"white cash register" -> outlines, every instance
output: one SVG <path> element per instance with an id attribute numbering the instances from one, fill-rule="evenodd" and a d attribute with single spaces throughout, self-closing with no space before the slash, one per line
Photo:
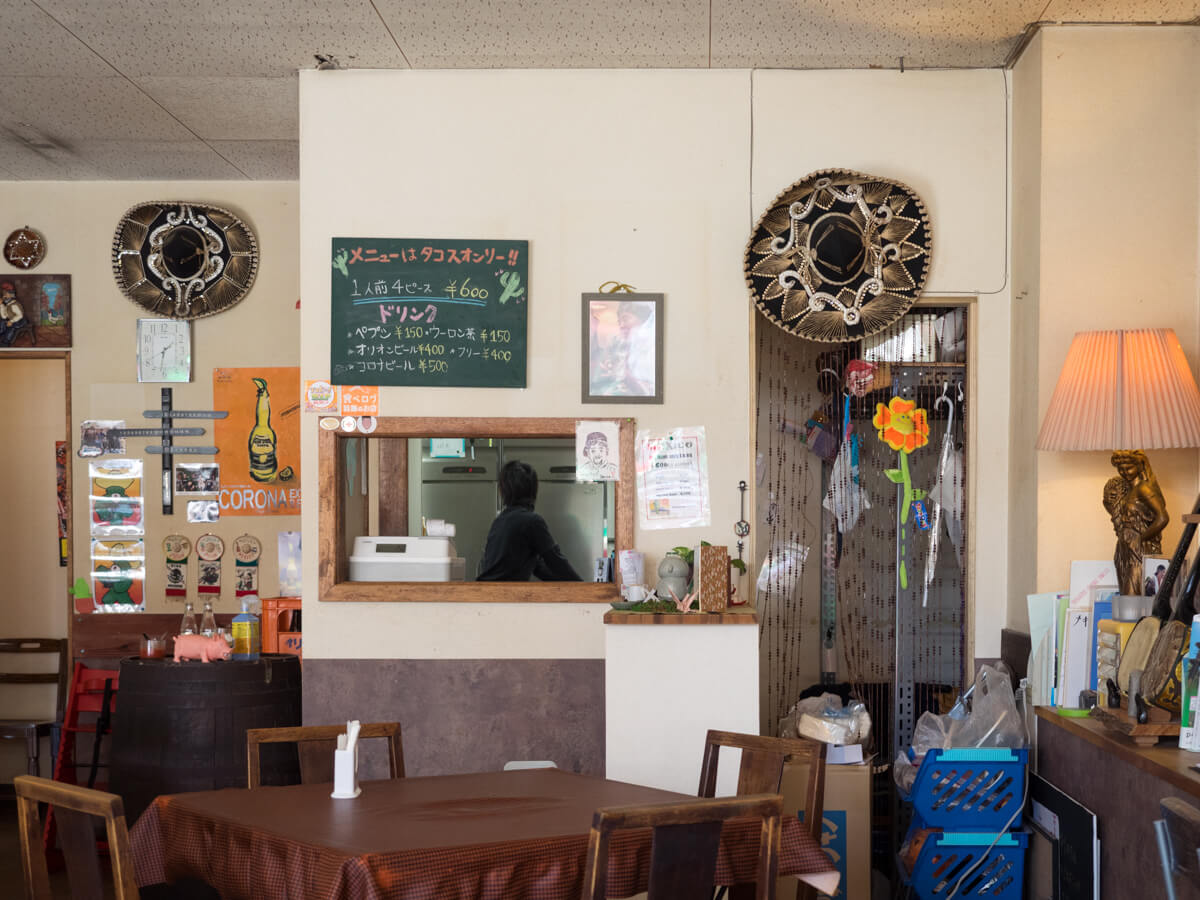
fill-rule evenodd
<path id="1" fill-rule="evenodd" d="M 395 582 L 435 582 L 466 581 L 465 559 L 457 556 L 453 538 L 441 536 L 361 536 L 356 538 L 350 559 L 349 574 L 351 581 Z"/>

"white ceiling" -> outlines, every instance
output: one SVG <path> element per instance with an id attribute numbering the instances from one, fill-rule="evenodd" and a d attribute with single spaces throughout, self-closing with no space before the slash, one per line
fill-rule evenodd
<path id="1" fill-rule="evenodd" d="M 572 0 L 0 0 L 0 180 L 295 179 L 298 171 L 297 69 L 314 68 L 317 54 L 334 57 L 343 68 L 993 68 L 1010 64 L 1028 30 L 1038 23 L 1200 23 L 1200 0 Z"/>

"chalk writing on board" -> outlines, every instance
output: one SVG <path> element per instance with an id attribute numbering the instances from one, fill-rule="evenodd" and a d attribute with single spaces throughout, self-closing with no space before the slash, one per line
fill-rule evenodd
<path id="1" fill-rule="evenodd" d="M 397 385 L 524 387 L 526 366 L 528 241 L 503 241 L 334 238 L 331 265 L 331 380 L 337 384 L 371 383 Z"/>

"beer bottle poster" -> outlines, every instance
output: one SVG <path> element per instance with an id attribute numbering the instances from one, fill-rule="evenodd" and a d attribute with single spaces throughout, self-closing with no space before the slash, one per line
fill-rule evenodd
<path id="1" fill-rule="evenodd" d="M 219 368 L 213 370 L 213 409 L 227 411 L 227 418 L 213 420 L 214 445 L 218 448 L 217 462 L 220 466 L 220 489 L 218 495 L 220 516 L 300 515 L 300 426 L 301 392 L 299 367 L 250 368 Z"/>
<path id="2" fill-rule="evenodd" d="M 529 241 L 518 240 L 393 238 L 332 238 L 331 254 L 331 383 L 339 385 L 526 387 L 526 369 Z"/>

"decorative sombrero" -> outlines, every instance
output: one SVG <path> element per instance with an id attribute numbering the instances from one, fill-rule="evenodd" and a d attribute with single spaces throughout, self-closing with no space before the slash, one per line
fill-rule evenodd
<path id="1" fill-rule="evenodd" d="M 258 265 L 258 248 L 252 231 L 229 210 L 197 203 L 176 201 L 143 203 L 126 212 L 118 225 L 113 242 L 113 269 L 118 286 L 131 301 L 157 316 L 193 319 L 216 314 L 238 303 L 253 285 Z"/>
<path id="2" fill-rule="evenodd" d="M 816 341 L 841 342 L 857 340 L 884 330 L 911 308 L 923 287 L 931 260 L 931 228 L 923 202 L 910 187 L 892 180 L 840 168 L 815 171 L 782 192 L 756 223 L 745 254 L 745 274 L 754 303 L 771 321 L 790 333 Z"/>

